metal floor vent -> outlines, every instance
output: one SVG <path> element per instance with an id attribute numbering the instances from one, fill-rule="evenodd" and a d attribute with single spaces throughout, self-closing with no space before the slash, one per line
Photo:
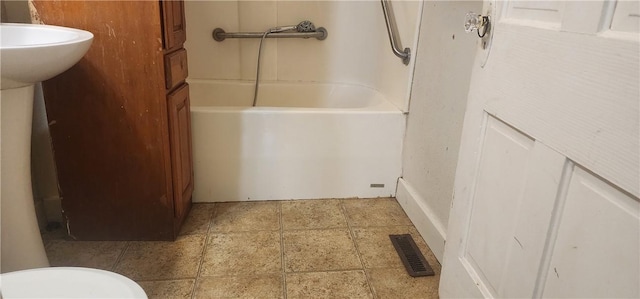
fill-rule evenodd
<path id="1" fill-rule="evenodd" d="M 428 263 L 411 236 L 408 234 L 403 234 L 401 235 L 389 235 L 392 243 L 404 265 L 409 275 L 413 277 L 428 276 L 432 276 L 436 274 Z"/>

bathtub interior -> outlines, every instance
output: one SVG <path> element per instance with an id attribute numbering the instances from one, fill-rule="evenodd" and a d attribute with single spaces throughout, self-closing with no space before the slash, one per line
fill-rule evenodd
<path id="1" fill-rule="evenodd" d="M 261 82 L 256 107 L 309 108 L 336 109 L 355 109 L 398 110 L 394 105 L 379 92 L 368 87 L 350 84 L 313 83 L 293 82 Z M 251 107 L 253 99 L 255 82 L 233 80 L 197 80 L 191 79 L 189 81 L 192 107 Z"/>

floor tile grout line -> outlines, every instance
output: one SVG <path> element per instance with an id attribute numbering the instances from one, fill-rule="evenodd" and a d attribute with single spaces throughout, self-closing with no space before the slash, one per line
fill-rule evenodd
<path id="1" fill-rule="evenodd" d="M 249 273 L 229 274 L 221 274 L 205 275 L 201 275 L 200 278 L 214 278 L 235 277 L 267 277 L 281 274 L 281 270 L 277 272 L 273 272 L 255 273 Z"/>
<path id="2" fill-rule="evenodd" d="M 312 227 L 301 229 L 286 229 L 282 232 L 287 233 L 293 233 L 309 231 L 319 231 L 338 230 L 348 230 L 348 226 L 344 226 L 340 227 Z"/>
<path id="3" fill-rule="evenodd" d="M 213 231 L 207 233 L 209 234 L 220 234 L 239 233 L 260 232 L 277 232 L 281 230 L 279 229 L 273 229 L 269 230 L 239 230 L 221 231 Z"/>
<path id="4" fill-rule="evenodd" d="M 285 262 L 285 258 L 284 237 L 284 229 L 283 216 L 282 201 L 278 201 L 279 217 L 279 224 L 280 228 L 279 230 L 280 240 L 281 262 L 281 266 L 282 288 L 282 292 L 283 297 L 281 298 L 287 299 L 287 291 Z"/>
<path id="5" fill-rule="evenodd" d="M 343 268 L 343 269 L 323 270 L 318 270 L 300 271 L 296 271 L 288 272 L 285 274 L 301 274 L 316 273 L 343 272 L 362 271 L 367 270 L 364 268 Z"/>
<path id="6" fill-rule="evenodd" d="M 294 233 L 296 232 L 315 231 L 320 231 L 339 230 L 347 230 L 350 228 L 347 226 L 343 226 L 345 227 L 320 227 L 301 229 L 297 229 L 285 230 L 282 232 L 290 232 Z"/>
<path id="7" fill-rule="evenodd" d="M 180 277 L 176 278 L 156 278 L 150 279 L 138 280 L 134 281 L 137 283 L 152 282 L 174 281 L 183 281 L 194 280 L 194 278 L 192 277 Z"/>
<path id="8" fill-rule="evenodd" d="M 346 220 L 348 228 L 349 233 L 352 239 L 352 241 L 356 250 L 356 253 L 360 262 L 363 273 L 364 271 L 366 281 L 370 291 L 373 298 L 377 298 L 378 297 L 375 292 L 369 276 L 366 270 L 366 268 L 357 243 L 356 240 L 355 234 L 352 228 L 350 220 L 348 216 L 347 210 L 344 204 L 344 201 L 341 201 L 341 209 Z"/>
<path id="9" fill-rule="evenodd" d="M 133 241 L 124 241 L 126 242 L 124 247 L 118 256 L 116 260 L 112 266 L 111 269 L 112 272 L 115 272 L 119 263 L 121 262 L 129 248 L 132 242 Z"/>
<path id="10" fill-rule="evenodd" d="M 209 244 L 210 232 L 215 214 L 217 211 L 217 204 L 213 203 L 213 207 L 208 216 L 207 226 L 207 230 L 205 234 L 205 238 L 204 245 L 201 252 L 200 256 L 200 260 L 198 265 L 198 269 L 194 278 L 194 283 L 191 292 L 190 299 L 194 299 L 196 294 L 196 289 L 200 279 L 203 264 L 206 251 Z"/>
<path id="11" fill-rule="evenodd" d="M 393 225 L 378 225 L 368 226 L 354 225 L 350 226 L 355 229 L 359 229 L 378 228 L 390 228 L 409 227 L 416 227 L 412 224 L 397 224 Z"/>
<path id="12" fill-rule="evenodd" d="M 286 229 L 283 231 L 288 232 L 307 231 L 312 230 L 324 230 L 343 229 L 347 229 L 351 228 L 358 229 L 377 228 L 396 227 L 415 227 L 414 225 L 410 224 L 400 224 L 398 225 L 387 225 L 365 226 L 357 226 L 349 225 L 338 227 L 314 227 L 306 228 Z M 242 231 L 237 231 L 240 232 Z"/>

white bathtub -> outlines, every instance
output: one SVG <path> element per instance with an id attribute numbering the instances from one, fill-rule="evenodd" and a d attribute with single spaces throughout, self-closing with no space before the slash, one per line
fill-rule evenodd
<path id="1" fill-rule="evenodd" d="M 405 115 L 377 92 L 365 87 L 352 85 L 281 83 L 261 83 L 257 107 L 250 107 L 253 96 L 253 83 L 233 81 L 189 80 L 191 104 L 194 165 L 194 202 L 212 202 L 231 201 L 394 196 L 398 179 L 401 174 L 401 154 L 405 123 Z"/>

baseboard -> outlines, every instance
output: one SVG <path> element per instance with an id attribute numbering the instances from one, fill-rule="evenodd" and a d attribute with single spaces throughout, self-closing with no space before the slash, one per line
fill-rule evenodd
<path id="1" fill-rule="evenodd" d="M 433 212 L 428 206 L 426 202 L 410 184 L 401 177 L 398 182 L 398 186 L 396 194 L 396 199 L 402 207 L 405 212 L 414 224 L 416 228 L 441 264 L 443 260 L 444 247 L 446 238 L 446 226 L 436 219 Z"/>

